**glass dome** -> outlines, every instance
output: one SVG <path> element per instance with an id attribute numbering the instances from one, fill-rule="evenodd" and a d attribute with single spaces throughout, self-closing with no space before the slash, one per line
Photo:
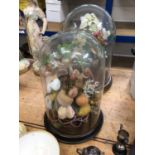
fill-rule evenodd
<path id="1" fill-rule="evenodd" d="M 59 33 L 51 37 L 46 44 L 42 47 L 40 57 L 41 66 L 40 71 L 42 81 L 43 85 L 45 102 L 46 106 L 45 125 L 47 130 L 53 133 L 59 140 L 67 142 L 73 139 L 72 143 L 83 140 L 90 135 L 95 134 L 102 124 L 102 121 L 100 107 L 100 102 L 103 90 L 103 86 L 105 73 L 104 74 L 105 62 L 105 58 L 103 50 L 98 43 L 95 37 L 94 37 L 89 33 L 77 31 L 78 32 L 73 32 Z"/>
<path id="2" fill-rule="evenodd" d="M 112 81 L 110 71 L 111 65 L 112 51 L 112 47 L 115 40 L 115 35 L 116 33 L 115 26 L 110 15 L 109 15 L 107 11 L 96 5 L 90 4 L 86 4 L 88 5 L 82 5 L 76 8 L 70 13 L 68 15 L 65 21 L 63 31 L 81 30 L 83 30 L 93 34 L 97 39 L 98 41 L 102 46 L 105 50 L 106 64 L 105 83 L 104 84 L 105 89 L 109 87 L 110 87 Z"/>

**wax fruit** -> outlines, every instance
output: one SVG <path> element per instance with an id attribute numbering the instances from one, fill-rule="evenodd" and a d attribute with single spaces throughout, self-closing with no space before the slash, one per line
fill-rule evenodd
<path id="1" fill-rule="evenodd" d="M 59 106 L 58 113 L 58 117 L 61 119 L 67 119 L 65 118 L 72 119 L 74 117 L 75 113 L 72 107 L 70 106 L 65 107 L 61 106 L 60 108 Z"/>
<path id="2" fill-rule="evenodd" d="M 70 89 L 68 94 L 71 98 L 75 98 L 78 94 L 78 89 L 75 87 L 74 87 Z"/>
<path id="3" fill-rule="evenodd" d="M 66 118 L 67 108 L 62 106 L 58 109 L 58 117 L 61 119 L 65 119 Z"/>
<path id="4" fill-rule="evenodd" d="M 66 94 L 64 90 L 62 90 L 58 93 L 57 98 L 57 100 L 59 104 L 63 106 L 67 106 L 71 104 L 72 104 L 73 100 L 72 98 L 67 95 Z"/>
<path id="5" fill-rule="evenodd" d="M 70 77 L 71 80 L 76 80 L 80 74 L 80 72 L 76 69 L 74 70 L 73 71 Z"/>
<path id="6" fill-rule="evenodd" d="M 80 106 L 84 106 L 88 104 L 89 103 L 89 99 L 88 98 L 85 94 L 81 94 L 81 95 L 77 97 L 76 102 L 76 104 Z"/>
<path id="7" fill-rule="evenodd" d="M 88 115 L 88 114 L 91 110 L 91 108 L 89 104 L 86 105 L 81 107 L 78 113 L 79 116 L 84 116 Z"/>
<path id="8" fill-rule="evenodd" d="M 74 117 L 75 113 L 75 112 L 71 106 L 68 106 L 67 109 L 67 115 L 66 113 L 67 118 L 72 119 Z"/>

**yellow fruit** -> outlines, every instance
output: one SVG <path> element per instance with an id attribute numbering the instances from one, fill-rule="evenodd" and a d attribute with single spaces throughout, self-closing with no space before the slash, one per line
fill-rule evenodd
<path id="1" fill-rule="evenodd" d="M 79 112 L 78 113 L 79 116 L 84 116 L 88 115 L 91 110 L 91 108 L 89 104 L 86 105 L 80 108 Z"/>

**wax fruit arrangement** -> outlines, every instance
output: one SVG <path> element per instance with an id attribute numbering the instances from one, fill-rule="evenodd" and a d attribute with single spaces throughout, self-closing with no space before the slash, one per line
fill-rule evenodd
<path id="1" fill-rule="evenodd" d="M 116 33 L 115 26 L 110 15 L 109 15 L 107 11 L 100 7 L 96 5 L 90 4 L 85 4 L 87 5 L 82 5 L 76 8 L 71 12 L 68 15 L 65 21 L 63 31 L 64 29 L 64 32 L 68 31 L 79 30 L 85 31 L 90 33 L 96 38 L 98 42 L 104 50 L 104 52 L 106 59 L 106 66 L 105 81 L 104 85 L 106 88 L 109 84 L 110 86 L 111 79 L 110 70 L 111 64 L 112 50 L 112 46 L 115 40 L 115 35 Z"/>
<path id="2" fill-rule="evenodd" d="M 46 113 L 51 123 L 61 134 L 70 135 L 78 135 L 86 133 L 93 128 L 96 124 L 100 111 L 100 105 L 101 95 L 103 90 L 104 76 L 104 70 L 105 60 L 103 52 L 100 46 L 96 40 L 91 34 L 84 32 L 78 31 L 80 32 L 73 32 L 59 33 L 51 37 L 47 43 L 42 47 L 41 52 L 40 58 L 41 66 L 41 74 L 44 91 L 45 100 L 46 106 Z"/>

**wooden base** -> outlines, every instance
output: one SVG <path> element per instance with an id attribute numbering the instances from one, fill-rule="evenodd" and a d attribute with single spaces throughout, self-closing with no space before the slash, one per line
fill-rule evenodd
<path id="1" fill-rule="evenodd" d="M 74 138 L 72 135 L 72 137 L 69 135 L 64 135 L 64 134 L 59 132 L 58 129 L 55 128 L 50 122 L 46 114 L 44 116 L 44 123 L 46 130 L 53 134 L 59 141 L 60 142 L 68 144 L 77 144 L 88 141 L 89 140 L 97 135 L 97 134 L 100 130 L 102 126 L 104 121 L 104 117 L 102 111 L 101 111 L 98 119 L 96 123 L 96 126 L 87 133 L 83 135 L 74 136 Z"/>

